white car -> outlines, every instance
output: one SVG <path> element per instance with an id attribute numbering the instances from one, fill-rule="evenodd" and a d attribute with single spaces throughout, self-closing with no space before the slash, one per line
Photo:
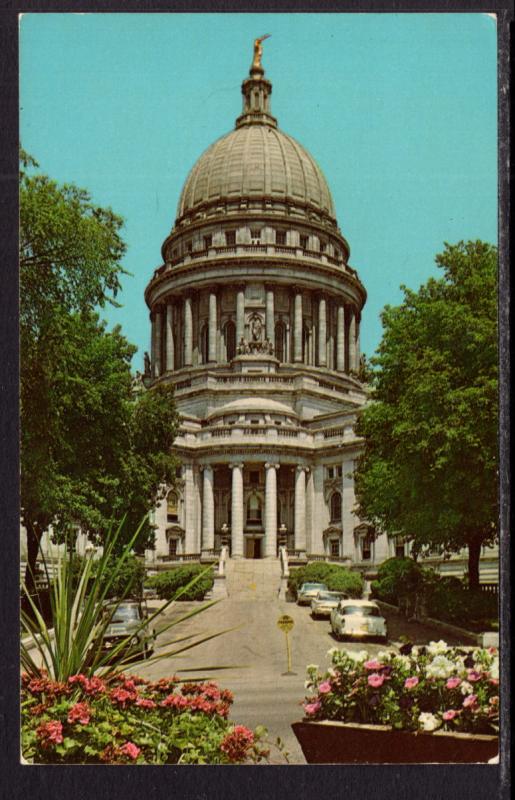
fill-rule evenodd
<path id="1" fill-rule="evenodd" d="M 371 637 L 380 639 L 385 642 L 387 641 L 387 626 L 378 606 L 375 602 L 367 600 L 354 600 L 348 599 L 341 601 L 335 609 L 331 612 L 330 621 L 332 631 L 338 640 L 345 638 L 360 638 Z"/>
<path id="2" fill-rule="evenodd" d="M 328 587 L 324 583 L 316 582 L 304 582 L 298 591 L 297 598 L 297 605 L 310 605 L 312 599 L 317 595 L 319 591 L 327 591 Z"/>
<path id="3" fill-rule="evenodd" d="M 331 611 L 336 608 L 342 599 L 346 598 L 346 594 L 342 592 L 328 591 L 319 591 L 319 592 L 311 601 L 311 615 L 314 619 L 324 617 L 329 618 Z"/>

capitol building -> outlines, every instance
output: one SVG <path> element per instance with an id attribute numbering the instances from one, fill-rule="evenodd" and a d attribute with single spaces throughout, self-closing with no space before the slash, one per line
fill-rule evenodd
<path id="1" fill-rule="evenodd" d="M 249 76 L 242 83 L 243 107 L 233 130 L 208 147 L 191 169 L 180 195 L 174 226 L 162 245 L 163 264 L 154 271 L 145 293 L 151 321 L 151 352 L 147 370 L 147 385 L 173 383 L 181 425 L 175 445 L 182 464 L 180 480 L 155 513 L 157 560 L 214 556 L 225 543 L 232 558 L 275 558 L 282 544 L 298 559 L 326 556 L 344 563 L 371 564 L 399 552 L 399 543 L 389 542 L 356 517 L 352 473 L 361 445 L 354 432 L 356 417 L 366 400 L 366 388 L 360 381 L 360 323 L 367 294 L 356 270 L 349 263 L 349 245 L 339 228 L 328 182 L 313 157 L 293 137 L 281 131 L 271 108 L 272 87 L 261 64 L 261 41 L 257 40 Z"/>

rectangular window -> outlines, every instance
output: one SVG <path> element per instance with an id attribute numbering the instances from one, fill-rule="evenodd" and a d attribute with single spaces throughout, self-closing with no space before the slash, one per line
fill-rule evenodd
<path id="1" fill-rule="evenodd" d="M 204 245 L 204 249 L 208 250 L 207 249 L 211 248 L 212 244 L 212 235 L 207 235 L 203 237 Z"/>
<path id="2" fill-rule="evenodd" d="M 261 229 L 251 229 L 251 240 L 252 244 L 260 244 L 261 240 Z"/>
<path id="3" fill-rule="evenodd" d="M 226 231 L 225 236 L 226 245 L 229 246 L 235 245 L 236 241 L 236 232 L 232 230 L 228 231 Z"/>
<path id="4" fill-rule="evenodd" d="M 177 550 L 178 540 L 175 538 L 171 538 L 169 541 L 169 555 L 172 559 L 173 558 L 177 555 Z"/>
<path id="5" fill-rule="evenodd" d="M 338 477 L 342 477 L 342 467 L 341 465 L 336 468 L 336 473 Z"/>
<path id="6" fill-rule="evenodd" d="M 327 476 L 329 479 L 333 479 L 334 477 L 334 468 L 332 467 L 328 467 L 327 470 Z"/>
<path id="7" fill-rule="evenodd" d="M 309 240 L 307 235 L 300 235 L 300 246 L 303 250 L 307 250 L 308 248 L 308 242 Z"/>
<path id="8" fill-rule="evenodd" d="M 250 484 L 254 485 L 258 485 L 259 483 L 259 472 L 257 471 L 250 471 L 249 476 L 249 480 Z"/>
<path id="9" fill-rule="evenodd" d="M 369 535 L 361 539 L 361 543 L 362 559 L 364 561 L 370 560 L 372 555 L 372 539 Z"/>
<path id="10" fill-rule="evenodd" d="M 190 240 L 186 242 L 185 247 L 187 253 L 191 253 L 192 251 L 192 241 Z"/>
<path id="11" fill-rule="evenodd" d="M 327 248 L 327 244 L 325 241 L 321 240 L 320 239 L 319 249 L 320 247 L 320 252 L 325 252 Z"/>
<path id="12" fill-rule="evenodd" d="M 335 539 L 334 539 L 330 541 L 331 552 L 331 556 L 336 557 L 340 556 L 339 540 Z"/>
<path id="13" fill-rule="evenodd" d="M 278 230 L 277 232 L 276 230 L 276 244 L 281 245 L 286 245 L 286 233 L 287 232 Z"/>
<path id="14" fill-rule="evenodd" d="M 405 547 L 403 542 L 396 541 L 395 548 L 395 557 L 399 558 L 403 558 L 405 555 Z"/>

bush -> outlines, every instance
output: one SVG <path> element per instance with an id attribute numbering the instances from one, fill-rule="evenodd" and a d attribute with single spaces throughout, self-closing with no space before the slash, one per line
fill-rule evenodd
<path id="1" fill-rule="evenodd" d="M 291 571 L 288 580 L 288 591 L 296 596 L 299 588 L 305 582 L 321 582 L 326 584 L 329 590 L 345 592 L 350 598 L 361 598 L 363 590 L 363 580 L 360 573 L 350 571 L 348 568 L 339 565 L 322 562 L 313 562 L 304 567 L 296 568 Z"/>
<path id="2" fill-rule="evenodd" d="M 107 592 L 107 597 L 130 597 L 132 596 L 141 597 L 142 593 L 142 588 L 145 575 L 144 561 L 132 555 L 127 557 Z M 119 560 L 115 557 L 108 560 L 102 571 L 101 584 L 102 589 L 111 579 L 114 571 L 119 564 Z"/>
<path id="3" fill-rule="evenodd" d="M 140 764 L 218 764 L 258 762 L 268 757 L 269 747 L 265 741 L 266 731 L 261 725 L 255 732 L 227 720 L 233 697 L 231 692 L 219 689 L 213 682 L 180 683 L 177 677 L 150 682 L 139 677 L 119 675 L 107 681 L 95 676 L 90 679 L 81 674 L 70 676 L 66 682 L 53 682 L 44 675 L 35 680 L 24 674 L 22 680 L 22 751 L 25 758 L 33 763 Z"/>
<path id="4" fill-rule="evenodd" d="M 174 597 L 176 593 L 196 578 L 196 582 L 176 599 L 183 601 L 202 600 L 207 592 L 213 587 L 214 579 L 212 568 L 197 564 L 179 567 L 161 573 L 146 580 L 146 586 L 155 590 L 159 598 L 168 600 Z"/>
<path id="5" fill-rule="evenodd" d="M 471 630 L 483 631 L 494 628 L 498 615 L 498 602 L 495 596 L 483 592 L 466 589 L 458 579 L 450 577 L 442 577 L 432 585 L 426 600 L 428 616 Z"/>
<path id="6" fill-rule="evenodd" d="M 415 594 L 422 586 L 424 579 L 424 571 L 420 565 L 411 558 L 389 558 L 378 567 L 378 579 L 372 582 L 371 586 L 373 598 L 397 605 L 402 599 Z"/>

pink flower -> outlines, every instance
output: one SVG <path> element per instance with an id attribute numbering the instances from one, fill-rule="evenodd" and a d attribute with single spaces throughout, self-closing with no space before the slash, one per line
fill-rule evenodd
<path id="1" fill-rule="evenodd" d="M 499 680 L 494 678 L 490 678 L 489 681 L 492 685 L 498 686 L 499 684 Z"/>
<path id="2" fill-rule="evenodd" d="M 459 713 L 460 712 L 452 709 L 448 709 L 450 710 L 445 711 L 442 715 L 443 720 L 448 721 L 449 721 L 455 718 Z"/>
<path id="3" fill-rule="evenodd" d="M 321 708 L 321 704 L 318 700 L 314 702 L 305 704 L 304 706 L 304 710 L 306 714 L 310 715 L 314 714 Z"/>
<path id="4" fill-rule="evenodd" d="M 318 690 L 320 694 L 326 694 L 330 692 L 331 692 L 332 688 L 330 681 L 324 681 L 319 685 Z"/>
<path id="5" fill-rule="evenodd" d="M 383 666 L 379 661 L 375 659 L 371 659 L 371 660 L 365 662 L 364 665 L 365 669 L 370 670 L 377 670 L 382 668 Z"/>
<path id="6" fill-rule="evenodd" d="M 129 757 L 134 760 L 137 758 L 141 751 L 141 749 L 137 747 L 134 743 L 130 742 L 126 742 L 123 746 L 118 749 L 120 753 Z"/>
<path id="7" fill-rule="evenodd" d="M 77 722 L 83 725 L 85 725 L 89 723 L 91 715 L 91 710 L 89 706 L 86 702 L 78 702 L 70 709 L 68 715 L 67 719 L 70 724 Z"/>
<path id="8" fill-rule="evenodd" d="M 136 699 L 136 695 L 134 692 L 130 692 L 124 689 L 121 688 L 113 690 L 110 694 L 110 699 L 125 708 L 126 703 L 134 701 Z"/>
<path id="9" fill-rule="evenodd" d="M 470 682 L 476 682 L 480 680 L 481 679 L 481 675 L 476 670 L 470 669 L 467 672 L 467 680 Z"/>
<path id="10" fill-rule="evenodd" d="M 47 748 L 51 746 L 51 744 L 59 744 L 63 742 L 62 730 L 63 730 L 61 722 L 56 720 L 53 720 L 46 723 L 42 723 L 36 730 L 37 735 L 41 742 L 42 748 Z"/>
<path id="11" fill-rule="evenodd" d="M 156 707 L 156 702 L 150 699 L 144 698 L 139 697 L 136 701 L 135 705 L 139 707 L 144 708 L 152 709 Z"/>
<path id="12" fill-rule="evenodd" d="M 477 696 L 473 694 L 466 696 L 464 700 L 463 701 L 463 707 L 469 707 L 475 705 L 477 701 Z"/>
<path id="13" fill-rule="evenodd" d="M 405 681 L 404 685 L 406 689 L 411 689 L 418 685 L 419 681 L 418 677 L 414 676 L 412 677 L 408 677 Z"/>
<path id="14" fill-rule="evenodd" d="M 447 680 L 446 684 L 446 688 L 450 689 L 454 689 L 461 685 L 461 679 L 457 677 L 452 677 Z"/>
<path id="15" fill-rule="evenodd" d="M 384 683 L 385 677 L 377 673 L 372 673 L 368 678 L 368 683 L 371 687 L 378 688 Z"/>

